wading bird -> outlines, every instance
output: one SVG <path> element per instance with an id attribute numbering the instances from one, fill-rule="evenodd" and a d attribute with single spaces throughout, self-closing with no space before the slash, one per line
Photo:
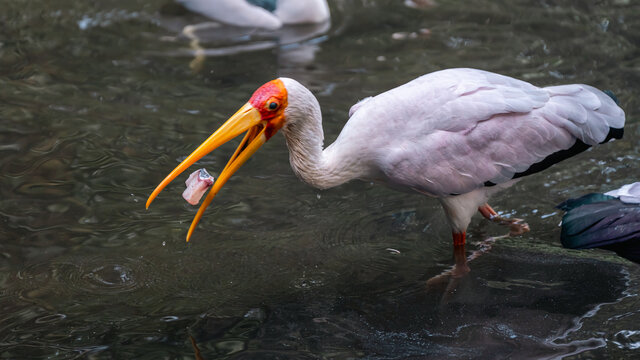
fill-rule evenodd
<path id="1" fill-rule="evenodd" d="M 466 230 L 475 211 L 494 221 L 511 225 L 513 234 L 527 231 L 528 227 L 516 220 L 500 218 L 487 202 L 491 194 L 511 185 L 521 177 L 538 172 L 591 146 L 623 136 L 624 113 L 608 95 L 590 86 L 577 84 L 539 88 L 525 82 L 497 74 L 473 69 L 449 69 L 428 74 L 379 95 L 362 100 L 350 109 L 350 118 L 334 143 L 323 150 L 323 133 L 320 107 L 317 100 L 307 88 L 291 78 L 280 78 L 262 85 L 245 105 L 241 108 L 165 178 L 148 198 L 147 207 L 165 186 L 196 161 L 226 142 L 246 131 L 245 136 L 206 197 L 192 223 L 187 236 L 188 241 L 207 206 L 232 174 L 274 134 L 282 128 L 290 154 L 290 163 L 297 176 L 312 186 L 322 189 L 333 187 L 354 179 L 381 182 L 395 189 L 439 198 L 453 232 L 454 246 L 464 245 Z"/>
<path id="2" fill-rule="evenodd" d="M 285 25 L 290 25 L 320 23 L 328 21 L 330 17 L 329 7 L 326 0 L 176 0 L 183 6 L 189 10 L 224 24 L 242 27 L 262 28 L 272 30 L 277 29 Z"/>
<path id="3" fill-rule="evenodd" d="M 614 251 L 619 255 L 640 264 L 640 181 L 603 194 L 599 193 L 588 194 L 576 199 L 570 199 L 558 205 L 559 209 L 566 211 L 562 221 L 561 241 L 564 247 L 575 249 L 601 248 Z"/>

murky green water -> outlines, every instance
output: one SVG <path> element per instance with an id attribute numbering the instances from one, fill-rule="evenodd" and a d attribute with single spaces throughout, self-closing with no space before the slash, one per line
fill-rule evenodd
<path id="1" fill-rule="evenodd" d="M 614 188 L 638 179 L 640 120 L 640 3 L 633 0 L 581 1 L 439 1 L 439 6 L 418 11 L 404 6 L 402 1 L 332 0 L 332 29 L 310 29 L 305 43 L 277 46 L 271 37 L 212 39 L 195 47 L 177 33 L 175 19 L 158 13 L 164 1 L 118 0 L 94 2 L 62 0 L 0 0 L 0 249 L 0 358 L 194 359 L 193 337 L 205 359 L 492 358 L 632 358 L 640 347 L 640 272 L 637 266 L 603 251 L 574 252 L 559 246 L 559 214 L 553 206 L 568 197 Z M 225 187 L 205 215 L 190 244 L 183 242 L 195 209 L 181 200 L 183 175 L 145 211 L 144 202 L 156 183 L 244 102 L 258 85 L 278 76 L 295 77 L 314 91 L 323 108 L 327 144 L 336 138 L 353 103 L 431 71 L 460 66 L 480 68 L 522 78 L 539 85 L 582 82 L 615 91 L 628 115 L 626 139 L 591 150 L 543 173 L 529 177 L 493 199 L 494 208 L 529 221 L 532 231 L 521 237 L 498 241 L 487 253 L 470 263 L 471 273 L 457 284 L 454 294 L 425 282 L 452 265 L 450 232 L 437 201 L 358 182 L 319 192 L 298 181 L 290 170 L 283 136 L 275 136 Z M 470 227 L 471 243 L 506 231 L 477 218 Z M 199 162 L 215 173 L 223 166 L 234 148 L 230 144 Z M 194 59 L 193 54 L 204 51 L 216 56 Z M 264 50 L 244 51 L 258 43 Z"/>

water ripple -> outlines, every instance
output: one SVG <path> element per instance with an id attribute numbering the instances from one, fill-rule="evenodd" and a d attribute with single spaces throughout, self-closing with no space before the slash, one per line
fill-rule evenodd
<path id="1" fill-rule="evenodd" d="M 53 315 L 49 315 L 38 318 L 35 321 L 35 323 L 40 324 L 51 323 L 58 322 L 64 320 L 67 316 L 63 314 L 51 314 Z"/>
<path id="2" fill-rule="evenodd" d="M 633 350 L 640 349 L 640 330 L 623 330 L 618 332 L 614 336 L 614 340 L 612 342 L 622 349 L 629 349 Z"/>
<path id="3" fill-rule="evenodd" d="M 73 303 L 73 298 L 79 296 L 83 298 L 108 296 L 116 297 L 152 286 L 157 282 L 158 270 L 155 265 L 142 259 L 123 258 L 96 258 L 77 259 L 73 261 L 65 261 L 36 264 L 25 268 L 16 274 L 16 280 L 7 292 L 17 294 L 22 298 L 45 303 L 58 303 L 63 296 Z M 46 307 L 52 308 L 53 304 Z"/>
<path id="4" fill-rule="evenodd" d="M 624 0 L 570 2 L 548 1 L 473 1 L 471 5 L 441 0 L 438 6 L 418 11 L 404 7 L 401 1 L 331 1 L 333 28 L 308 67 L 291 64 L 279 51 L 206 60 L 201 72 L 192 72 L 185 58 L 150 56 L 175 50 L 177 43 L 158 40 L 168 33 L 157 21 L 156 6 L 143 1 L 114 0 L 96 5 L 91 2 L 34 0 L 32 6 L 6 0 L 0 13 L 0 25 L 9 40 L 0 42 L 0 358 L 193 358 L 186 328 L 202 341 L 203 357 L 325 358 L 473 358 L 562 356 L 593 349 L 576 357 L 631 358 L 639 351 L 637 273 L 629 297 L 589 312 L 593 305 L 612 300 L 620 290 L 619 275 L 610 266 L 631 266 L 596 252 L 564 252 L 558 244 L 557 215 L 541 218 L 563 199 L 591 191 L 610 190 L 637 176 L 640 127 L 638 121 L 638 3 Z M 531 234 L 495 243 L 491 251 L 470 263 L 471 273 L 462 280 L 449 306 L 438 307 L 439 294 L 426 291 L 424 281 L 452 264 L 450 232 L 437 202 L 354 182 L 329 191 L 316 191 L 297 181 L 289 166 L 285 142 L 279 134 L 231 179 L 210 207 L 189 245 L 183 241 L 196 209 L 181 201 L 184 175 L 166 189 L 147 212 L 143 204 L 156 183 L 233 112 L 270 73 L 297 78 L 317 94 L 322 105 L 326 145 L 338 136 L 353 102 L 444 67 L 472 66 L 529 80 L 540 86 L 579 81 L 616 92 L 629 118 L 624 140 L 601 146 L 523 182 L 494 199 L 496 208 L 512 215 L 530 214 Z M 485 235 L 501 235 L 504 230 L 475 217 L 471 226 L 469 251 Z M 218 172 L 234 149 L 230 142 L 199 162 Z M 428 27 L 430 36 L 394 42 L 392 33 L 417 31 Z"/>

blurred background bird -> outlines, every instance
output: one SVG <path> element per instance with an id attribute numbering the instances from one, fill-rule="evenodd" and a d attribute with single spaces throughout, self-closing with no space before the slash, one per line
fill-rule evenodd
<path id="1" fill-rule="evenodd" d="M 614 251 L 619 255 L 640 264 L 640 181 L 632 184 L 625 185 L 618 189 L 609 192 L 588 194 L 576 199 L 570 199 L 556 206 L 567 213 L 562 218 L 561 242 L 564 247 L 574 249 L 581 249 L 600 248 Z"/>
<path id="2" fill-rule="evenodd" d="M 191 11 L 202 15 L 210 19 L 229 25 L 242 27 L 261 28 L 272 30 L 280 28 L 284 25 L 294 25 L 320 23 L 328 21 L 330 17 L 329 7 L 326 0 L 176 0 L 179 4 Z"/>
<path id="3" fill-rule="evenodd" d="M 270 49 L 278 49 L 278 62 L 281 67 L 301 68 L 312 62 L 318 49 L 317 43 L 324 40 L 323 36 L 330 28 L 330 10 L 326 0 L 179 0 L 165 4 L 161 9 L 159 23 L 164 27 L 179 34 L 175 37 L 167 36 L 164 40 L 177 41 L 184 39 L 189 41 L 189 50 L 170 51 L 167 55 L 194 56 L 189 67 L 196 72 L 200 71 L 206 58 L 224 56 Z"/>

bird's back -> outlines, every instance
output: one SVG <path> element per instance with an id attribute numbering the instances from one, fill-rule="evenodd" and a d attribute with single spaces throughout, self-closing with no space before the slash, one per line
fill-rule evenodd
<path id="1" fill-rule="evenodd" d="M 273 30 L 280 28 L 285 24 L 311 24 L 327 22 L 330 17 L 329 8 L 325 0 L 205 0 L 178 0 L 184 7 L 191 11 L 205 16 L 211 19 L 228 25 Z"/>
<path id="2" fill-rule="evenodd" d="M 210 0 L 178 0 L 179 3 L 189 10 L 207 17 L 211 19 L 225 24 L 246 27 L 272 29 L 276 29 L 282 26 L 282 22 L 271 12 L 275 10 L 276 0 L 218 0 L 214 1 Z"/>
<path id="3" fill-rule="evenodd" d="M 370 173 L 395 187 L 412 189 L 440 196 L 466 193 L 483 186 L 489 186 L 542 170 L 554 163 L 612 137 L 620 138 L 624 122 L 624 112 L 604 93 L 590 86 L 578 84 L 539 88 L 523 81 L 485 71 L 470 69 L 449 69 L 425 75 L 406 84 L 381 94 L 358 105 L 339 137 L 327 150 L 335 155 L 358 156 L 371 168 Z"/>

